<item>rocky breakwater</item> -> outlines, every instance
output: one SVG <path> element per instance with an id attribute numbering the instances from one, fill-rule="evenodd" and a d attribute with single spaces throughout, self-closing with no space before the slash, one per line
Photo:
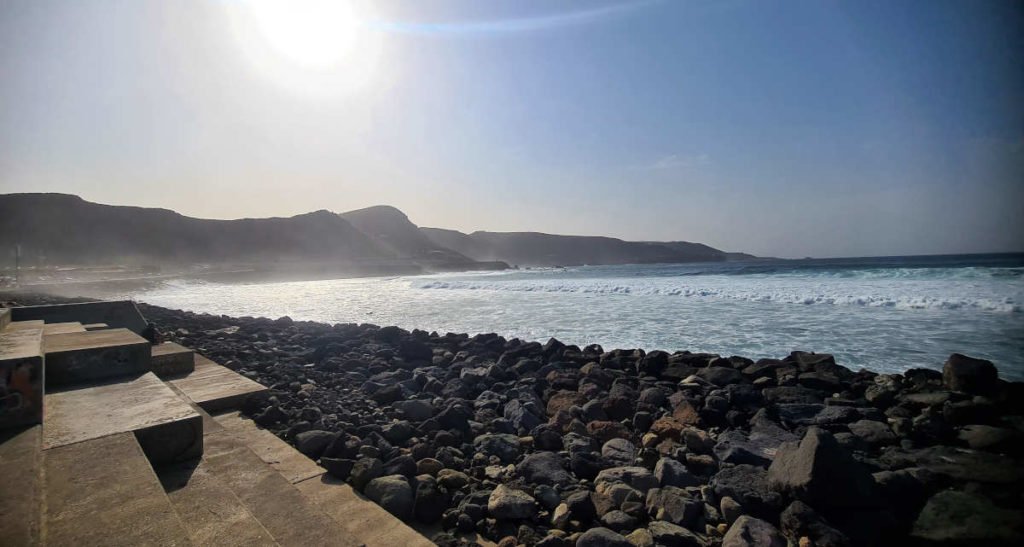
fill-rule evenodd
<path id="1" fill-rule="evenodd" d="M 913 369 L 899 375 L 844 369 L 830 355 L 796 352 L 782 359 L 751 359 L 682 352 L 619 350 L 505 339 L 496 335 L 438 334 L 387 327 L 200 315 L 145 306 L 142 311 L 174 339 L 272 388 L 268 396 L 248 401 L 244 412 L 401 519 L 442 525 L 434 541 L 445 546 L 458 544 L 454 531 L 475 531 L 504 545 L 578 546 L 817 546 L 880 545 L 1013 544 L 1022 538 L 1024 385 L 1000 380 L 993 363 L 953 354 L 940 370 Z"/>

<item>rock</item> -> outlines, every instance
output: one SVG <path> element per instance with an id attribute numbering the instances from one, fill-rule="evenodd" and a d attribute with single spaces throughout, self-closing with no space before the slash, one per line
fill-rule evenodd
<path id="1" fill-rule="evenodd" d="M 572 476 L 564 469 L 562 458 L 553 452 L 536 452 L 525 457 L 516 468 L 516 473 L 532 483 L 555 485 L 567 484 L 573 481 Z"/>
<path id="2" fill-rule="evenodd" d="M 320 465 L 325 468 L 330 475 L 340 480 L 344 480 L 348 479 L 355 464 L 355 460 L 335 458 L 323 457 L 320 460 Z"/>
<path id="3" fill-rule="evenodd" d="M 899 440 L 897 436 L 892 431 L 887 424 L 878 421 L 868 420 L 859 420 L 848 425 L 851 432 L 868 444 L 875 446 L 893 444 Z"/>
<path id="4" fill-rule="evenodd" d="M 439 520 L 448 506 L 447 498 L 438 485 L 437 481 L 430 477 L 424 477 L 420 476 L 417 480 L 413 513 L 416 519 L 426 524 L 431 524 Z"/>
<path id="5" fill-rule="evenodd" d="M 609 529 L 602 527 L 596 527 L 588 530 L 579 536 L 575 543 L 576 547 L 633 547 L 633 544 L 628 541 L 625 537 Z"/>
<path id="6" fill-rule="evenodd" d="M 580 491 L 569 495 L 566 499 L 565 503 L 573 519 L 586 523 L 593 519 L 597 513 L 590 492 L 584 491 Z"/>
<path id="7" fill-rule="evenodd" d="M 631 465 L 634 461 L 637 454 L 637 450 L 634 444 L 626 439 L 616 438 L 608 441 L 602 446 L 601 453 L 602 457 L 613 464 L 618 465 Z"/>
<path id="8" fill-rule="evenodd" d="M 422 399 L 412 399 L 414 400 L 396 401 L 391 405 L 406 419 L 418 422 L 426 420 L 430 418 L 434 415 L 435 409 L 430 402 Z"/>
<path id="9" fill-rule="evenodd" d="M 414 459 L 408 455 L 400 455 L 384 463 L 382 475 L 401 475 L 411 479 L 417 475 L 417 465 Z"/>
<path id="10" fill-rule="evenodd" d="M 541 424 L 543 420 L 528 409 L 527 406 L 517 399 L 513 399 L 506 404 L 504 408 L 503 415 L 505 419 L 509 420 L 517 432 L 524 434 Z"/>
<path id="11" fill-rule="evenodd" d="M 652 488 L 658 487 L 658 482 L 648 470 L 642 467 L 616 467 L 603 470 L 597 476 L 594 484 L 599 486 L 603 483 L 620 483 L 625 484 L 645 494 Z"/>
<path id="12" fill-rule="evenodd" d="M 647 494 L 645 505 L 648 513 L 653 519 L 666 521 L 689 528 L 694 527 L 703 510 L 703 501 L 692 496 L 685 490 L 671 486 L 651 489 Z"/>
<path id="13" fill-rule="evenodd" d="M 429 475 L 436 476 L 444 467 L 443 463 L 433 458 L 424 458 L 416 462 L 416 475 Z"/>
<path id="14" fill-rule="evenodd" d="M 810 507 L 797 499 L 785 509 L 780 517 L 780 525 L 783 534 L 794 542 L 802 538 L 809 538 L 815 547 L 849 547 L 852 543 L 843 533 L 830 526 L 827 522 Z"/>
<path id="15" fill-rule="evenodd" d="M 893 448 L 883 453 L 879 459 L 882 464 L 891 469 L 899 469 L 911 467 L 918 467 L 957 482 L 975 482 L 997 484 L 1010 484 L 1024 480 L 1024 471 L 1010 457 L 974 450 L 945 446 L 933 446 L 917 449 Z"/>
<path id="16" fill-rule="evenodd" d="M 567 410 L 574 406 L 581 406 L 588 402 L 587 397 L 576 391 L 571 391 L 564 390 L 553 393 L 550 397 L 546 406 L 546 412 L 548 416 L 554 416 L 560 410 Z"/>
<path id="17" fill-rule="evenodd" d="M 689 530 L 680 526 L 668 522 L 660 521 L 653 521 L 648 525 L 648 529 L 655 540 L 656 544 L 663 545 L 667 547 L 704 547 L 705 543 L 701 538 Z"/>
<path id="18" fill-rule="evenodd" d="M 787 543 L 779 531 L 770 523 L 744 514 L 736 520 L 729 528 L 723 539 L 722 547 L 786 547 Z"/>
<path id="19" fill-rule="evenodd" d="M 637 519 L 625 512 L 620 510 L 614 510 L 604 514 L 601 518 L 601 523 L 610 529 L 621 532 L 627 530 L 631 530 L 636 526 Z"/>
<path id="20" fill-rule="evenodd" d="M 1015 430 L 985 425 L 966 425 L 958 432 L 957 439 L 973 449 L 1001 452 L 1021 453 L 1021 434 Z"/>
<path id="21" fill-rule="evenodd" d="M 725 367 L 715 366 L 705 368 L 696 373 L 697 377 L 701 378 L 718 387 L 723 387 L 732 384 L 746 383 L 746 379 L 742 373 L 736 369 Z"/>
<path id="22" fill-rule="evenodd" d="M 296 447 L 301 453 L 314 460 L 318 459 L 328 446 L 334 441 L 336 434 L 327 431 L 319 430 L 310 430 L 298 434 L 295 438 Z"/>
<path id="23" fill-rule="evenodd" d="M 387 441 L 395 445 L 401 445 L 415 434 L 415 428 L 407 421 L 403 420 L 385 425 L 382 429 L 382 434 Z"/>
<path id="24" fill-rule="evenodd" d="M 412 490 L 407 479 L 401 475 L 391 475 L 373 479 L 366 485 L 365 492 L 366 496 L 393 515 L 402 520 L 407 520 L 411 517 L 414 503 L 414 498 Z"/>
<path id="25" fill-rule="evenodd" d="M 611 421 L 592 421 L 585 426 L 588 433 L 602 443 L 615 438 L 619 438 L 628 439 L 630 436 L 630 432 L 622 423 Z"/>
<path id="26" fill-rule="evenodd" d="M 996 368 L 990 361 L 968 357 L 954 352 L 944 364 L 942 375 L 944 385 L 949 389 L 974 394 L 984 395 L 993 393 L 998 388 L 998 373 Z"/>
<path id="27" fill-rule="evenodd" d="M 577 452 L 572 454 L 570 461 L 570 467 L 573 473 L 581 479 L 592 480 L 598 475 L 598 473 L 608 465 L 599 455 L 587 452 Z"/>
<path id="28" fill-rule="evenodd" d="M 361 458 L 355 462 L 350 475 L 350 479 L 353 486 L 356 490 L 363 491 L 365 487 L 368 483 L 382 474 L 383 470 L 383 464 L 379 459 L 373 458 Z"/>
<path id="29" fill-rule="evenodd" d="M 697 477 L 690 473 L 684 464 L 671 458 L 660 458 L 654 468 L 654 475 L 660 486 L 671 486 L 680 487 L 697 486 L 701 483 Z"/>
<path id="30" fill-rule="evenodd" d="M 461 489 L 471 482 L 469 476 L 459 471 L 452 469 L 443 469 L 437 473 L 437 479 L 439 484 L 450 492 Z"/>
<path id="31" fill-rule="evenodd" d="M 781 496 L 768 487 L 768 472 L 761 467 L 744 464 L 722 469 L 711 480 L 709 484 L 716 496 L 720 499 L 728 495 L 741 505 L 750 514 L 768 520 L 774 520 L 781 508 Z"/>
<path id="32" fill-rule="evenodd" d="M 510 488 L 502 484 L 497 486 L 489 497 L 487 506 L 489 514 L 493 517 L 500 520 L 518 520 L 527 519 L 533 516 L 536 510 L 536 504 L 534 498 L 525 492 Z"/>
<path id="33" fill-rule="evenodd" d="M 520 456 L 521 449 L 518 437 L 510 434 L 486 434 L 474 438 L 473 445 L 477 452 L 490 456 L 496 456 L 504 463 L 512 463 Z"/>
<path id="34" fill-rule="evenodd" d="M 571 514 L 567 504 L 565 503 L 561 503 L 553 511 L 551 519 L 551 525 L 557 529 L 564 530 L 568 528 L 570 522 Z"/>
<path id="35" fill-rule="evenodd" d="M 743 507 L 730 496 L 725 496 L 721 498 L 719 508 L 722 516 L 725 520 L 727 524 L 732 525 L 739 517 L 743 515 Z"/>
<path id="36" fill-rule="evenodd" d="M 810 427 L 800 443 L 786 443 L 781 447 L 768 471 L 768 483 L 773 490 L 803 501 L 815 507 L 840 508 L 853 508 L 880 507 L 881 503 L 873 479 L 869 473 L 842 448 L 831 434 L 817 427 Z"/>
<path id="37" fill-rule="evenodd" d="M 936 494 L 929 499 L 915 522 L 911 536 L 917 539 L 946 544 L 970 544 L 974 542 L 1010 542 L 1020 541 L 1024 536 L 1024 515 L 1019 511 L 1001 508 L 979 495 L 951 490 L 946 490 Z"/>
<path id="38" fill-rule="evenodd" d="M 650 531 L 645 528 L 639 528 L 627 535 L 626 538 L 634 547 L 655 547 L 655 541 L 653 536 Z"/>

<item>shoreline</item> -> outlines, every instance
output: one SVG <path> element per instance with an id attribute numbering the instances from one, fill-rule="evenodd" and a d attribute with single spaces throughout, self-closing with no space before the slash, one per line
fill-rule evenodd
<path id="1" fill-rule="evenodd" d="M 590 547 L 594 545 L 738 545 L 743 536 L 822 545 L 945 544 L 949 541 L 984 540 L 994 545 L 1011 544 L 1024 534 L 1020 509 L 1024 470 L 1024 383 L 1002 381 L 991 363 L 953 355 L 942 372 L 916 368 L 899 375 L 848 370 L 826 354 L 795 352 L 785 358 L 753 360 L 696 353 L 606 349 L 504 339 L 496 335 L 436 334 L 390 327 L 197 314 L 139 303 L 142 314 L 172 339 L 270 388 L 268 397 L 247 401 L 243 413 L 403 520 L 446 530 L 432 539 L 440 545 L 459 545 L 458 532 L 474 532 L 501 544 Z"/>

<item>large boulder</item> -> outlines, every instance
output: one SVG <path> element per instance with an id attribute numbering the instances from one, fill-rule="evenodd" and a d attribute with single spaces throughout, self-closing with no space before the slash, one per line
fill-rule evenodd
<path id="1" fill-rule="evenodd" d="M 825 430 L 811 426 L 800 443 L 785 443 L 779 450 L 768 471 L 768 482 L 772 489 L 789 497 L 799 499 L 817 508 L 873 508 L 881 505 L 874 481 L 868 470 L 862 466 Z"/>
<path id="2" fill-rule="evenodd" d="M 521 450 L 519 438 L 514 435 L 508 434 L 486 434 L 478 436 L 474 439 L 473 444 L 476 451 L 488 456 L 495 456 L 500 459 L 503 463 L 512 463 L 519 457 Z"/>
<path id="3" fill-rule="evenodd" d="M 558 485 L 566 484 L 572 481 L 572 476 L 564 469 L 562 458 L 554 452 L 537 452 L 527 456 L 520 462 L 516 468 L 517 473 L 531 483 Z"/>
<path id="4" fill-rule="evenodd" d="M 780 517 L 780 525 L 783 534 L 795 544 L 803 537 L 809 538 L 815 547 L 849 547 L 852 543 L 843 533 L 829 525 L 829 523 L 809 506 L 798 500 L 790 504 L 783 512 Z"/>
<path id="5" fill-rule="evenodd" d="M 318 459 L 320 456 L 335 439 L 338 435 L 331 432 L 320 430 L 309 430 L 296 435 L 295 440 L 296 448 L 302 453 L 312 459 Z"/>
<path id="6" fill-rule="evenodd" d="M 647 495 L 645 505 L 648 513 L 653 519 L 666 521 L 689 528 L 694 528 L 704 508 L 703 500 L 696 498 L 683 489 L 671 486 L 667 486 L 659 488 L 651 489 Z"/>
<path id="7" fill-rule="evenodd" d="M 625 484 L 645 494 L 651 489 L 659 486 L 656 478 L 646 469 L 642 467 L 616 467 L 602 470 L 597 476 L 595 480 L 595 485 L 600 486 L 603 484 L 620 483 Z"/>
<path id="8" fill-rule="evenodd" d="M 685 528 L 665 521 L 653 521 L 648 525 L 648 529 L 655 540 L 656 544 L 668 547 L 705 547 L 705 541 L 699 536 Z"/>
<path id="9" fill-rule="evenodd" d="M 723 539 L 722 547 L 786 547 L 787 543 L 779 531 L 771 523 L 746 515 L 742 515 L 729 528 Z"/>
<path id="10" fill-rule="evenodd" d="M 488 500 L 487 508 L 491 516 L 500 520 L 521 520 L 531 518 L 536 512 L 536 504 L 534 498 L 525 492 L 508 487 L 502 484 L 497 487 L 491 494 Z"/>
<path id="11" fill-rule="evenodd" d="M 408 480 L 403 475 L 391 475 L 373 479 L 367 485 L 365 489 L 366 496 L 393 515 L 403 520 L 408 520 L 412 514 L 414 503 L 414 496 Z"/>
<path id="12" fill-rule="evenodd" d="M 412 399 L 414 400 L 397 401 L 391 405 L 405 418 L 417 422 L 427 420 L 433 416 L 435 409 L 429 400 L 418 399 Z"/>
<path id="13" fill-rule="evenodd" d="M 993 393 L 998 388 L 998 373 L 994 364 L 987 360 L 972 358 L 955 352 L 946 361 L 943 368 L 943 382 L 948 389 L 974 394 L 984 395 Z"/>
<path id="14" fill-rule="evenodd" d="M 767 479 L 768 473 L 763 467 L 744 464 L 722 469 L 712 478 L 709 484 L 719 499 L 728 496 L 732 498 L 751 514 L 767 520 L 774 520 L 781 509 L 782 498 L 778 493 L 769 488 Z"/>

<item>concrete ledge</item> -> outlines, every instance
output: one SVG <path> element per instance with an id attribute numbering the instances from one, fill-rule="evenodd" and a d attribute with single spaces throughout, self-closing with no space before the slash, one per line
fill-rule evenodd
<path id="1" fill-rule="evenodd" d="M 51 545 L 131 546 L 135 545 L 192 546 L 187 533 L 137 442 L 130 433 L 120 433 L 48 450 L 43 453 L 46 504 L 43 522 L 44 544 Z"/>
<path id="2" fill-rule="evenodd" d="M 38 545 L 40 541 L 40 517 L 42 497 L 42 483 L 41 426 L 36 425 L 25 429 L 14 429 L 6 431 L 0 437 L 0 465 L 4 470 L 0 477 L 0 543 L 7 545 Z"/>
<path id="3" fill-rule="evenodd" d="M 102 301 L 82 303 L 17 307 L 11 309 L 11 319 L 15 321 L 32 320 L 43 320 L 49 323 L 76 321 L 83 324 L 92 323 L 105 323 L 114 328 L 125 328 L 137 334 L 142 332 L 147 323 L 133 301 Z"/>
<path id="4" fill-rule="evenodd" d="M 164 342 L 164 343 L 151 346 L 151 371 L 163 378 L 176 375 L 186 374 L 193 371 L 195 367 L 194 351 L 173 342 Z"/>
<path id="5" fill-rule="evenodd" d="M 217 364 L 201 355 L 195 354 L 194 371 L 183 376 L 171 377 L 168 381 L 204 410 L 212 413 L 239 408 L 249 395 L 267 391 L 266 387 Z"/>
<path id="6" fill-rule="evenodd" d="M 105 323 L 90 323 L 82 326 L 88 331 L 106 329 L 110 327 Z"/>
<path id="7" fill-rule="evenodd" d="M 10 308 L 0 308 L 0 330 L 2 330 L 10 323 L 11 319 Z"/>
<path id="8" fill-rule="evenodd" d="M 47 450 L 123 432 L 134 433 L 147 458 L 155 464 L 177 462 L 197 457 L 203 453 L 202 433 L 203 429 L 201 416 L 151 372 L 130 380 L 93 385 L 81 388 L 48 393 L 45 399 L 47 410 L 44 421 L 43 447 Z"/>
<path id="9" fill-rule="evenodd" d="M 62 323 L 48 323 L 43 325 L 43 334 L 45 335 L 60 334 L 78 332 L 85 332 L 86 330 L 79 322 L 64 322 Z"/>
<path id="10" fill-rule="evenodd" d="M 43 418 L 45 372 L 42 348 L 42 326 L 21 326 L 13 328 L 20 323 L 12 323 L 9 327 L 0 333 L 0 376 L 3 380 L 0 389 L 0 429 L 41 423 Z"/>
<path id="11" fill-rule="evenodd" d="M 109 329 L 109 330 L 78 332 L 44 336 L 43 347 L 46 354 L 46 383 L 51 386 L 79 384 L 93 382 L 109 378 L 143 373 L 149 371 L 151 358 L 150 342 L 126 329 Z"/>

